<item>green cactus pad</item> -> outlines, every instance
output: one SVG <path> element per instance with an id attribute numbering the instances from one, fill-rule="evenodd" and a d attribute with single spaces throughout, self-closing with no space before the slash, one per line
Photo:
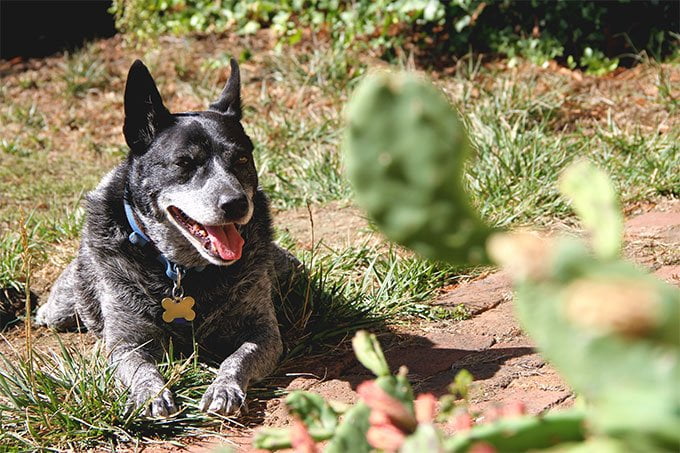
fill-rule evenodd
<path id="1" fill-rule="evenodd" d="M 676 451 L 680 444 L 680 400 L 677 393 L 680 380 L 680 356 L 678 346 L 680 327 L 680 291 L 646 273 L 631 263 L 607 260 L 592 256 L 583 244 L 575 240 L 562 239 L 556 244 L 555 259 L 547 276 L 534 282 L 530 279 L 516 285 L 516 308 L 518 317 L 524 329 L 535 341 L 540 351 L 557 369 L 574 390 L 585 397 L 589 404 L 588 421 L 593 431 L 630 442 L 658 446 L 629 451 Z M 592 282 L 601 288 L 577 307 L 581 307 L 581 313 L 570 310 L 574 285 Z M 625 323 L 626 317 L 644 325 L 631 331 Z M 611 296 L 602 292 L 603 283 L 613 282 Z M 651 293 L 649 297 L 641 297 L 639 292 L 630 290 L 637 287 Z M 615 329 L 607 329 L 608 320 L 615 320 Z M 620 313 L 607 313 L 616 308 Z M 612 299 L 616 304 L 606 303 Z"/>
<path id="2" fill-rule="evenodd" d="M 360 85 L 347 107 L 348 125 L 345 143 L 347 171 L 356 191 L 358 201 L 388 237 L 428 258 L 458 263 L 488 263 L 484 245 L 492 229 L 478 217 L 463 186 L 464 163 L 471 153 L 471 147 L 464 127 L 445 97 L 430 83 L 412 74 L 392 74 L 384 73 L 367 77 Z"/>
<path id="3" fill-rule="evenodd" d="M 390 371 L 381 347 L 377 340 L 376 336 L 362 330 L 357 332 L 352 341 L 353 348 L 358 360 L 378 377 L 385 376 L 390 376 Z"/>
<path id="4" fill-rule="evenodd" d="M 366 439 L 366 433 L 369 427 L 369 422 L 370 408 L 363 403 L 360 402 L 349 410 L 345 415 L 334 436 L 324 450 L 325 453 L 343 453 L 348 452 L 367 453 L 372 450 Z"/>
<path id="5" fill-rule="evenodd" d="M 613 183 L 606 173 L 588 161 L 578 161 L 568 167 L 563 173 L 560 179 L 560 190 L 564 196 L 568 198 L 586 228 L 590 233 L 594 251 L 601 257 L 614 259 L 619 256 L 623 235 L 623 217 L 621 213 L 618 198 Z"/>
<path id="6" fill-rule="evenodd" d="M 548 413 L 542 416 L 525 416 L 514 418 L 503 418 L 491 423 L 474 426 L 471 430 L 462 432 L 444 441 L 444 451 L 456 453 L 468 452 L 475 443 L 482 442 L 488 444 L 499 451 L 506 452 L 539 451 L 563 443 L 579 442 L 585 438 L 584 414 L 577 410 Z"/>

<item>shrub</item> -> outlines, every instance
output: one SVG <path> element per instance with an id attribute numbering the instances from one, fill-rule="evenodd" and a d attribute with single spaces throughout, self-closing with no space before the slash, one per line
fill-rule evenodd
<path id="1" fill-rule="evenodd" d="M 393 55 L 397 47 L 406 46 L 431 62 L 450 59 L 450 55 L 459 56 L 471 51 L 498 53 L 509 57 L 524 56 L 539 64 L 555 57 L 589 69 L 594 66 L 596 72 L 615 61 L 609 59 L 622 56 L 622 63 L 632 64 L 640 52 L 659 58 L 677 53 L 680 9 L 679 3 L 654 0 L 632 2 L 625 0 L 605 2 L 589 0 L 509 0 L 495 1 L 473 0 L 360 0 L 349 2 L 334 0 L 285 0 L 281 2 L 253 0 L 114 0 L 111 10 L 115 15 L 117 28 L 130 35 L 143 38 L 163 33 L 214 32 L 230 31 L 245 34 L 252 33 L 263 27 L 273 29 L 284 43 L 294 44 L 299 41 L 305 29 L 329 35 L 337 45 L 344 47 L 367 46 L 388 57 Z"/>

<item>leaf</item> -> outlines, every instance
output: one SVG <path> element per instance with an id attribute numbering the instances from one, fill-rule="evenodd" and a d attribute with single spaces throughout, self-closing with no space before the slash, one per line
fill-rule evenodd
<path id="1" fill-rule="evenodd" d="M 374 381 L 366 381 L 357 386 L 357 393 L 364 402 L 371 410 L 384 413 L 391 423 L 404 432 L 411 432 L 417 427 L 417 421 L 413 413 L 412 408 L 407 406 L 384 390 Z"/>
<path id="2" fill-rule="evenodd" d="M 545 358 L 552 363 L 572 389 L 585 397 L 589 404 L 588 421 L 591 432 L 620 436 L 635 436 L 658 440 L 677 447 L 680 443 L 680 403 L 677 397 L 677 384 L 680 380 L 680 364 L 678 348 L 680 293 L 677 289 L 654 278 L 633 264 L 624 261 L 596 259 L 579 241 L 562 240 L 556 245 L 553 278 L 539 282 L 523 282 L 516 286 L 515 308 L 524 331 L 529 334 Z M 573 295 L 573 284 L 580 281 L 607 282 L 622 282 L 653 288 L 656 293 L 654 305 L 656 324 L 634 337 L 626 336 L 615 330 L 601 330 L 593 320 L 593 314 L 584 312 L 582 320 L 575 318 L 579 313 L 570 313 L 568 302 Z M 637 311 L 637 298 L 626 302 L 618 296 L 620 309 L 624 314 L 633 308 Z M 594 309 L 603 310 L 602 317 L 613 308 L 596 303 L 607 300 L 608 296 L 604 294 L 593 300 Z"/>
<path id="3" fill-rule="evenodd" d="M 387 238 L 404 246 L 427 258 L 452 263 L 484 264 L 489 262 L 484 247 L 487 239 L 494 229 L 482 220 L 464 183 L 466 163 L 472 155 L 472 146 L 463 123 L 443 93 L 429 81 L 411 73 L 392 73 L 382 72 L 366 77 L 355 91 L 346 109 L 348 124 L 343 145 L 346 156 L 347 174 L 355 190 L 358 204 L 364 209 Z"/>
<path id="4" fill-rule="evenodd" d="M 474 379 L 471 373 L 465 369 L 461 369 L 456 375 L 453 381 L 448 388 L 449 392 L 453 395 L 467 400 L 470 386 Z"/>
<path id="5" fill-rule="evenodd" d="M 324 399 L 320 395 L 308 392 L 300 391 L 294 391 L 289 394 L 286 399 L 286 404 L 290 413 L 299 417 L 304 424 L 311 428 L 317 428 L 331 432 L 336 428 L 338 415 Z"/>
<path id="6" fill-rule="evenodd" d="M 315 442 L 312 438 L 304 423 L 297 419 L 295 419 L 291 428 L 291 444 L 296 453 L 317 453 L 318 451 Z"/>
<path id="7" fill-rule="evenodd" d="M 528 416 L 513 418 L 502 418 L 492 423 L 477 425 L 443 441 L 446 452 L 469 452 L 471 446 L 479 442 L 483 442 L 491 445 L 499 451 L 511 452 L 544 449 L 561 443 L 582 441 L 585 435 L 584 422 L 584 415 L 581 411 L 572 410 L 549 413 L 543 416 Z M 419 451 L 436 451 L 422 449 Z"/>
<path id="8" fill-rule="evenodd" d="M 402 453 L 443 452 L 443 447 L 441 441 L 440 435 L 434 425 L 428 423 L 419 425 L 416 430 L 412 435 L 408 436 L 399 451 Z"/>
<path id="9" fill-rule="evenodd" d="M 287 448 L 291 448 L 292 444 L 289 430 L 280 428 L 265 428 L 257 431 L 253 439 L 253 447 L 257 449 L 266 450 L 275 450 Z"/>

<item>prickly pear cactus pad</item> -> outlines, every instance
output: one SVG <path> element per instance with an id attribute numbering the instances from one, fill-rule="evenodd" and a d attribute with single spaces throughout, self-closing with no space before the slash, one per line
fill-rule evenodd
<path id="1" fill-rule="evenodd" d="M 574 238 L 548 238 L 525 232 L 503 233 L 492 236 L 488 243 L 489 253 L 515 280 L 515 305 L 517 315 L 525 331 L 530 335 L 545 358 L 551 362 L 570 385 L 588 403 L 586 414 L 588 428 L 593 435 L 610 437 L 622 442 L 625 448 L 612 447 L 602 451 L 628 451 L 635 452 L 680 451 L 680 291 L 654 277 L 633 264 L 617 258 L 621 247 L 623 222 L 613 185 L 606 173 L 586 161 L 575 163 L 565 170 L 560 188 L 571 201 L 589 234 L 591 247 Z M 596 448 L 582 451 L 601 451 L 599 443 Z"/>
<path id="2" fill-rule="evenodd" d="M 603 258 L 618 258 L 620 251 L 623 234 L 623 218 L 617 195 L 612 181 L 607 174 L 588 161 L 576 161 L 564 171 L 560 178 L 560 191 L 569 199 L 587 231 L 591 233 L 592 246 L 597 255 Z"/>
<path id="3" fill-rule="evenodd" d="M 527 280 L 516 285 L 516 310 L 524 330 L 532 336 L 541 352 L 557 369 L 574 390 L 584 397 L 588 404 L 589 427 L 595 433 L 621 439 L 632 446 L 628 451 L 677 451 L 680 446 L 680 351 L 678 347 L 680 291 L 654 278 L 630 263 L 602 260 L 593 256 L 583 244 L 563 239 L 559 242 L 550 274 L 539 280 Z"/>
<path id="4" fill-rule="evenodd" d="M 347 171 L 355 189 L 358 201 L 389 239 L 414 250 L 427 258 L 459 263 L 486 263 L 485 242 L 492 230 L 477 215 L 463 186 L 463 173 L 466 159 L 471 155 L 471 147 L 464 127 L 445 97 L 430 83 L 413 74 L 405 73 L 383 73 L 367 77 L 356 91 L 347 108 L 348 126 L 345 141 Z"/>

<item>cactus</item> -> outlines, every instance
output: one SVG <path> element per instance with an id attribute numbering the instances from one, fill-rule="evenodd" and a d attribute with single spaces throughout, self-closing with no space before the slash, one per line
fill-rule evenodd
<path id="1" fill-rule="evenodd" d="M 606 174 L 587 161 L 581 161 L 573 164 L 563 173 L 560 182 L 560 190 L 564 196 L 570 199 L 575 210 L 586 228 L 591 234 L 593 247 L 596 254 L 602 258 L 617 258 L 620 251 L 623 232 L 623 219 L 614 187 Z"/>
<path id="2" fill-rule="evenodd" d="M 576 391 L 589 401 L 587 418 L 594 435 L 610 436 L 649 451 L 680 446 L 679 350 L 680 332 L 680 292 L 619 258 L 623 225 L 615 189 L 605 173 L 585 161 L 575 163 L 564 172 L 559 185 L 564 196 L 570 200 L 590 236 L 594 256 L 581 241 L 543 238 L 527 233 L 493 233 L 471 209 L 462 184 L 464 161 L 470 153 L 469 143 L 453 110 L 432 85 L 414 76 L 382 74 L 368 78 L 357 91 L 348 108 L 347 168 L 360 201 L 388 237 L 428 257 L 458 262 L 466 257 L 482 256 L 474 250 L 483 242 L 488 242 L 488 254 L 516 277 L 516 309 L 522 325 Z M 466 231 L 472 225 L 477 231 Z"/>
<path id="3" fill-rule="evenodd" d="M 421 411 L 414 406 L 412 388 L 406 377 L 406 370 L 402 367 L 396 375 L 378 375 L 375 380 L 362 383 L 357 390 L 362 401 L 345 411 L 337 410 L 320 396 L 309 392 L 299 391 L 292 392 L 285 401 L 289 411 L 296 419 L 303 422 L 307 430 L 306 434 L 315 442 L 329 441 L 324 451 L 328 453 L 363 452 L 378 450 L 417 453 L 428 451 L 465 452 L 481 441 L 505 451 L 520 451 L 532 448 L 547 448 L 566 441 L 576 441 L 584 439 L 583 414 L 579 411 L 551 414 L 544 417 L 522 416 L 499 420 L 493 423 L 477 426 L 456 436 L 446 438 L 434 424 L 436 401 L 433 395 L 420 395 L 416 402 L 421 404 Z M 388 368 L 381 348 L 374 336 L 360 330 L 352 341 L 358 359 L 366 366 L 382 371 Z M 273 450 L 289 448 L 294 446 L 294 429 L 262 429 L 255 435 L 254 448 Z M 468 391 L 457 386 L 451 386 L 459 394 L 464 394 Z M 440 401 L 440 406 L 450 397 L 456 395 L 445 395 Z M 467 381 L 467 374 L 463 371 L 460 382 Z"/>
<path id="4" fill-rule="evenodd" d="M 485 251 L 485 242 L 492 229 L 483 222 L 474 210 L 464 187 L 463 174 L 465 163 L 471 153 L 471 146 L 462 124 L 448 102 L 438 90 L 411 74 L 390 75 L 386 73 L 370 77 L 361 84 L 348 106 L 348 124 L 345 142 L 347 173 L 355 188 L 358 202 L 369 214 L 388 238 L 432 259 L 454 262 L 479 264 L 488 262 Z"/>
<path id="5" fill-rule="evenodd" d="M 364 331 L 359 331 L 352 340 L 352 345 L 358 360 L 368 369 L 379 377 L 390 375 L 389 367 L 375 336 Z"/>
<path id="6" fill-rule="evenodd" d="M 544 356 L 552 362 L 575 391 L 584 396 L 589 403 L 587 416 L 593 432 L 619 439 L 639 451 L 655 451 L 680 447 L 680 399 L 678 391 L 680 380 L 680 291 L 649 275 L 631 263 L 617 259 L 621 244 L 622 219 L 616 208 L 617 202 L 613 188 L 606 174 L 587 162 L 577 162 L 563 174 L 561 189 L 568 196 L 590 232 L 595 255 L 591 254 L 581 241 L 562 239 L 550 240 L 543 246 L 552 252 L 544 254 L 537 264 L 544 272 L 525 275 L 516 282 L 516 311 L 525 331 L 535 340 Z M 525 241 L 516 241 L 511 233 L 489 240 L 490 255 L 497 261 L 508 266 L 519 261 L 535 260 L 537 255 Z"/>
<path id="7" fill-rule="evenodd" d="M 582 441 L 584 436 L 583 415 L 580 411 L 572 410 L 537 416 L 528 416 L 500 419 L 492 423 L 484 425 L 479 425 L 449 438 L 444 441 L 444 449 L 449 452 L 466 452 L 478 442 L 483 442 L 503 451 L 524 451 L 548 448 L 561 443 Z"/>
<path id="8" fill-rule="evenodd" d="M 404 368 L 396 375 L 391 375 L 382 350 L 374 335 L 361 331 L 356 334 L 352 342 L 356 354 L 362 364 L 374 372 L 377 378 L 369 384 L 377 386 L 373 389 L 363 386 L 368 391 L 364 394 L 367 401 L 363 401 L 345 411 L 335 409 L 321 397 L 310 392 L 298 391 L 293 392 L 286 398 L 285 403 L 290 413 L 305 424 L 312 439 L 318 442 L 331 439 L 326 449 L 327 453 L 366 452 L 372 450 L 366 438 L 370 428 L 369 416 L 371 412 L 369 404 L 381 406 L 387 418 L 393 417 L 390 423 L 415 428 L 416 423 L 413 404 L 413 393 Z M 293 445 L 290 431 L 285 429 L 268 428 L 259 431 L 252 442 L 255 448 L 274 450 L 289 448 Z"/>
<path id="9" fill-rule="evenodd" d="M 439 421 L 453 421 L 461 431 L 447 439 L 433 423 L 434 397 L 427 395 L 428 416 L 420 414 L 404 369 L 392 376 L 375 336 L 360 332 L 352 342 L 358 358 L 378 378 L 357 388 L 362 401 L 342 415 L 318 397 L 291 395 L 288 402 L 291 412 L 306 422 L 313 440 L 330 440 L 327 451 L 369 451 L 373 448 L 402 452 L 533 451 L 606 452 L 610 453 L 680 451 L 680 292 L 620 258 L 623 223 L 615 190 L 607 175 L 588 162 L 577 162 L 563 173 L 559 187 L 583 222 L 591 243 L 571 238 L 551 238 L 528 232 L 497 232 L 483 223 L 473 209 L 462 184 L 465 160 L 470 153 L 470 145 L 453 110 L 433 86 L 415 76 L 382 74 L 365 79 L 348 107 L 347 167 L 360 202 L 388 237 L 430 258 L 475 264 L 493 259 L 510 273 L 516 285 L 515 307 L 520 322 L 540 350 L 585 402 L 585 408 L 536 416 L 507 416 L 488 424 L 475 427 L 469 413 L 455 423 L 460 414 L 457 397 L 465 398 L 467 375 L 461 375 L 450 389 L 452 393 L 441 398 Z M 277 431 L 255 446 L 283 445 L 284 435 Z"/>

